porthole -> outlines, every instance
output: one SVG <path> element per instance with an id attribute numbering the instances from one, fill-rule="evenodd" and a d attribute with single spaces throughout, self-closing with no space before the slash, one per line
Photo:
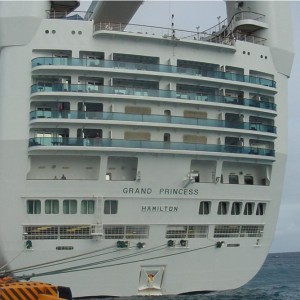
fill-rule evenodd
<path id="1" fill-rule="evenodd" d="M 246 54 L 246 51 L 243 51 L 243 54 Z"/>
<path id="2" fill-rule="evenodd" d="M 45 30 L 45 33 L 48 34 L 49 34 L 49 30 Z"/>
<path id="3" fill-rule="evenodd" d="M 263 58 L 263 55 L 259 56 L 262 58 Z"/>
<path id="4" fill-rule="evenodd" d="M 74 35 L 75 33 L 74 29 L 71 33 Z"/>
<path id="5" fill-rule="evenodd" d="M 56 30 L 52 30 L 52 34 L 55 34 L 56 32 Z"/>
<path id="6" fill-rule="evenodd" d="M 250 55 L 250 52 L 247 52 L 248 55 Z"/>
<path id="7" fill-rule="evenodd" d="M 82 33 L 82 31 L 78 31 L 78 34 L 81 35 Z"/>
<path id="8" fill-rule="evenodd" d="M 265 56 L 265 59 L 267 59 L 267 56 Z"/>

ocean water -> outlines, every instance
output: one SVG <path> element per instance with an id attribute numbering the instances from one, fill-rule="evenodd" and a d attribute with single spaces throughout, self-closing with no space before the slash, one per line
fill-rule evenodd
<path id="1" fill-rule="evenodd" d="M 145 299 L 158 300 L 237 300 L 241 299 L 246 300 L 300 300 L 300 252 L 290 253 L 269 254 L 262 268 L 259 272 L 248 284 L 238 289 L 234 290 L 203 295 L 178 296 L 146 297 L 135 297 L 117 298 L 121 300 L 141 300 Z"/>

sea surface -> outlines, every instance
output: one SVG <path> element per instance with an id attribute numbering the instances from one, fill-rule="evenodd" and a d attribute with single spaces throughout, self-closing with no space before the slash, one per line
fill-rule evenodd
<path id="1" fill-rule="evenodd" d="M 158 300 L 237 300 L 241 299 L 246 300 L 300 300 L 300 252 L 295 252 L 291 253 L 285 253 L 269 254 L 261 270 L 248 284 L 238 289 L 234 290 L 203 295 L 179 296 L 145 297 L 136 297 L 112 298 L 110 299 L 127 300 L 141 300 L 145 299 Z"/>

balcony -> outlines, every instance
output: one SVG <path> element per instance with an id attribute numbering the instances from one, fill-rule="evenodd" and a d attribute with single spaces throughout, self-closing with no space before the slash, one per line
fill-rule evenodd
<path id="1" fill-rule="evenodd" d="M 138 63 L 117 61 L 94 59 L 69 58 L 49 57 L 40 57 L 32 60 L 32 67 L 55 65 L 57 66 L 86 67 L 108 68 L 115 69 L 124 69 L 142 71 L 162 72 L 176 74 L 183 74 L 191 76 L 204 77 L 226 80 L 242 82 L 265 86 L 273 88 L 276 88 L 276 83 L 274 80 L 253 76 L 238 74 L 229 72 L 225 72 L 201 69 L 195 68 L 181 67 L 169 65 Z"/>
<path id="2" fill-rule="evenodd" d="M 96 85 L 80 84 L 67 84 L 69 85 L 58 83 L 38 83 L 31 86 L 31 94 L 40 93 L 71 93 L 98 93 L 102 94 L 125 95 L 169 98 L 177 99 L 194 100 L 199 101 L 240 105 L 272 110 L 276 111 L 276 104 L 269 102 L 260 101 L 252 99 L 245 99 L 247 98 L 239 99 L 237 97 L 233 97 L 214 95 L 200 95 L 196 93 L 182 92 L 171 91 L 171 90 L 146 89 L 129 87 Z"/>
<path id="3" fill-rule="evenodd" d="M 79 119 L 102 120 L 117 121 L 140 122 L 156 123 L 179 124 L 199 126 L 219 127 L 224 128 L 230 128 L 244 130 L 253 130 L 255 131 L 272 133 L 276 134 L 276 127 L 270 125 L 259 123 L 249 122 L 229 121 L 210 119 L 204 119 L 185 117 L 178 116 L 156 115 L 130 114 L 121 113 L 86 111 L 44 111 L 39 110 L 30 112 L 30 120 L 41 119 L 39 118 L 64 119 Z"/>
<path id="4" fill-rule="evenodd" d="M 158 149 L 171 151 L 174 150 L 202 152 L 230 153 L 233 154 L 256 155 L 274 157 L 276 152 L 272 149 L 268 149 L 253 147 L 236 146 L 226 145 L 200 144 L 191 143 L 173 142 L 151 141 L 129 140 L 106 139 L 96 138 L 78 138 L 56 137 L 36 137 L 29 139 L 29 147 L 43 146 L 54 147 L 57 149 L 63 146 L 95 147 L 102 148 L 123 148 L 146 149 Z"/>

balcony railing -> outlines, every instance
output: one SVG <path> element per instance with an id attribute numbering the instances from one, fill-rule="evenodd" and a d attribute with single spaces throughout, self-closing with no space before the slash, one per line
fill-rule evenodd
<path id="1" fill-rule="evenodd" d="M 143 96 L 152 97 L 173 98 L 189 100 L 204 101 L 219 103 L 223 103 L 240 105 L 256 107 L 266 109 L 276 110 L 276 104 L 269 102 L 260 101 L 252 99 L 224 96 L 214 95 L 202 95 L 198 93 L 194 92 L 179 92 L 167 90 L 160 90 L 128 87 L 108 86 L 99 85 L 79 84 L 72 84 L 50 83 L 39 83 L 31 86 L 31 93 L 33 94 L 39 92 L 65 92 L 88 93 L 115 94 L 113 95 L 124 95 Z"/>
<path id="2" fill-rule="evenodd" d="M 263 132 L 276 133 L 276 127 L 270 125 L 259 123 L 230 121 L 210 119 L 203 119 L 186 117 L 176 116 L 156 115 L 134 114 L 103 112 L 74 111 L 66 111 L 68 110 L 60 111 L 44 111 L 39 110 L 30 112 L 30 118 L 31 120 L 39 118 L 51 118 L 74 119 L 92 119 L 101 120 L 139 122 L 151 122 L 158 123 L 179 124 L 199 126 L 219 127 L 226 128 L 231 128 L 245 130 L 251 130 Z"/>
<path id="3" fill-rule="evenodd" d="M 275 156 L 275 151 L 272 149 L 267 149 L 255 147 L 248 147 L 228 145 L 197 144 L 195 143 L 171 142 L 153 141 L 127 140 L 92 138 L 80 138 L 58 137 L 37 137 L 29 139 L 29 147 L 40 146 L 79 146 L 91 147 L 130 148 L 151 149 L 196 151 L 217 152 L 254 155 L 269 156 Z"/>
<path id="4" fill-rule="evenodd" d="M 185 74 L 194 76 L 198 76 L 242 82 L 266 86 L 276 88 L 276 82 L 273 80 L 259 77 L 240 74 L 210 70 L 194 68 L 190 68 L 167 65 L 155 64 L 137 63 L 116 61 L 96 59 L 67 58 L 51 57 L 40 57 L 32 60 L 32 67 L 43 65 L 76 66 L 87 67 L 110 68 L 119 68 L 133 70 L 146 71 L 163 72 L 175 74 Z"/>
<path id="5" fill-rule="evenodd" d="M 231 27 L 227 28 L 225 20 L 218 24 L 204 31 L 198 32 L 178 29 L 176 28 L 169 28 L 145 25 L 135 24 L 109 23 L 104 22 L 98 23 L 94 25 L 94 35 L 101 31 L 120 32 L 124 32 L 147 36 L 155 36 L 159 38 L 175 40 L 183 40 L 207 42 L 222 44 L 234 46 L 236 40 L 240 40 L 257 44 L 263 44 L 267 39 L 260 37 L 251 35 L 248 33 L 240 33 L 237 35 L 229 35 Z"/>

